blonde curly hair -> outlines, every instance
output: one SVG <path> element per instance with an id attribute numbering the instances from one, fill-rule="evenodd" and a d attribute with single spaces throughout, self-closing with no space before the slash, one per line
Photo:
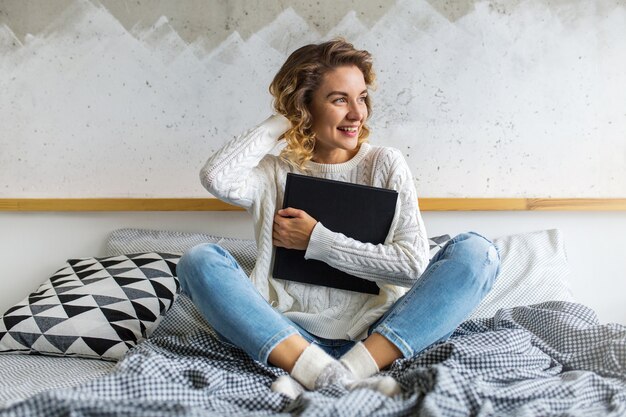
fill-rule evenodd
<path id="1" fill-rule="evenodd" d="M 305 165 L 312 158 L 315 147 L 315 134 L 311 131 L 312 119 L 310 108 L 314 92 L 321 86 L 324 75 L 338 67 L 345 66 L 356 66 L 363 74 L 366 86 L 374 88 L 375 74 L 372 67 L 372 56 L 368 51 L 355 49 L 352 44 L 343 39 L 339 38 L 322 43 L 305 45 L 292 53 L 277 73 L 269 87 L 270 92 L 274 98 L 274 109 L 280 114 L 284 115 L 291 123 L 292 127 L 283 134 L 279 139 L 285 139 L 287 144 L 279 156 L 288 163 L 302 170 L 306 170 Z M 369 137 L 369 128 L 363 123 L 359 134 L 358 141 L 359 146 Z M 368 94 L 365 101 L 368 112 L 368 118 L 371 113 L 371 102 Z"/>

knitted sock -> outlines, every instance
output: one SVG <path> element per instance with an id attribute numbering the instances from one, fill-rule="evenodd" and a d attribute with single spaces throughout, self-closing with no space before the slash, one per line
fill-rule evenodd
<path id="1" fill-rule="evenodd" d="M 301 385 L 298 382 L 288 375 L 282 375 L 273 382 L 271 386 L 271 390 L 275 392 L 284 394 L 293 400 L 297 398 L 301 394 L 305 391 L 305 388 Z"/>
<path id="2" fill-rule="evenodd" d="M 361 341 L 356 343 L 354 347 L 343 356 L 340 361 L 355 377 L 355 381 L 346 383 L 346 387 L 351 390 L 359 388 L 368 388 L 382 393 L 388 396 L 392 396 L 401 392 L 401 386 L 396 380 L 389 376 L 373 376 L 380 371 L 374 359 Z"/>
<path id="3" fill-rule="evenodd" d="M 390 376 L 373 376 L 368 378 L 347 383 L 345 385 L 350 391 L 360 388 L 367 388 L 381 393 L 387 396 L 391 397 L 397 394 L 401 393 L 401 385 L 395 379 Z"/>
<path id="4" fill-rule="evenodd" d="M 319 389 L 335 383 L 339 383 L 349 389 L 368 388 L 390 396 L 400 393 L 400 385 L 392 378 L 388 376 L 376 376 L 364 379 L 358 378 L 345 366 L 345 361 L 341 362 L 333 358 L 316 345 L 310 344 L 298 359 L 291 372 L 291 377 L 308 389 L 313 390 Z M 362 375 L 371 375 L 374 366 L 378 369 L 373 359 L 364 346 L 351 349 L 351 353 L 346 359 L 347 353 L 344 357 L 353 368 Z M 294 387 L 294 383 L 282 381 L 278 383 L 275 391 L 284 393 L 288 396 L 298 391 Z M 359 359 L 363 353 L 367 354 L 373 364 L 366 361 L 364 365 Z"/>
<path id="5" fill-rule="evenodd" d="M 367 378 L 379 372 L 379 369 L 374 359 L 366 348 L 362 342 L 357 342 L 350 350 L 341 357 L 340 361 L 355 377 L 358 380 Z"/>
<path id="6" fill-rule="evenodd" d="M 391 397 L 401 392 L 401 386 L 396 380 L 389 376 L 374 376 L 363 380 L 353 381 L 343 381 L 345 387 L 349 390 L 353 390 L 361 388 L 370 389 L 381 393 L 387 396 Z M 271 386 L 272 391 L 283 394 L 293 400 L 305 391 L 305 388 L 289 375 L 283 375 L 276 379 Z"/>
<path id="7" fill-rule="evenodd" d="M 290 374 L 294 379 L 310 390 L 318 389 L 336 382 L 343 380 L 353 380 L 355 379 L 348 370 L 340 362 L 333 358 L 315 344 L 311 344 L 305 349 L 296 362 Z"/>

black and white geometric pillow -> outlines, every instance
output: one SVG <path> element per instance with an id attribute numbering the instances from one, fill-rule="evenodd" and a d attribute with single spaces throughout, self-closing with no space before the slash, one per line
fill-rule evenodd
<path id="1" fill-rule="evenodd" d="M 28 353 L 119 360 L 127 351 L 149 335 L 172 305 L 180 289 L 175 269 L 181 254 L 152 252 L 101 258 L 71 259 L 48 280 L 22 301 L 9 309 L 0 320 L 0 353 Z"/>
<path id="2" fill-rule="evenodd" d="M 448 234 L 438 236 L 428 237 L 429 249 L 429 259 L 432 259 L 436 254 L 451 238 Z"/>

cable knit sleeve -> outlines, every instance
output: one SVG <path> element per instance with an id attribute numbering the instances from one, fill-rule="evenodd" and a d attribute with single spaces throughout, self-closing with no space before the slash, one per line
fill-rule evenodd
<path id="1" fill-rule="evenodd" d="M 314 228 L 304 258 L 319 260 L 352 275 L 379 283 L 411 287 L 422 274 L 428 263 L 429 250 L 424 226 L 419 209 L 411 172 L 402 155 L 397 150 L 391 149 L 388 155 L 391 159 L 387 187 L 399 192 L 396 212 L 387 241 L 383 244 L 364 243 L 328 229 L 319 221 Z"/>
<path id="2" fill-rule="evenodd" d="M 276 146 L 278 137 L 290 127 L 290 122 L 283 115 L 273 115 L 254 128 L 247 131 L 230 141 L 209 158 L 200 172 L 200 179 L 203 185 L 210 193 L 226 202 L 249 209 L 255 200 L 257 193 L 262 192 L 262 176 L 259 171 L 259 162 Z"/>

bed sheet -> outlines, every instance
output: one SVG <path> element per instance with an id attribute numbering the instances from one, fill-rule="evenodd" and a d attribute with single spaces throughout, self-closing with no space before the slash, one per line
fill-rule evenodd
<path id="1" fill-rule="evenodd" d="M 219 341 L 186 298 L 182 296 L 152 337 L 131 350 L 111 373 L 73 388 L 46 391 L 0 411 L 0 416 L 22 416 L 35 415 L 60 416 L 131 415 L 135 416 L 300 415 L 304 416 L 405 415 L 450 416 L 621 416 L 626 415 L 626 327 L 616 324 L 601 325 L 590 308 L 571 302 L 551 302 L 499 310 L 493 318 L 469 320 L 462 324 L 449 340 L 435 345 L 415 358 L 396 361 L 386 373 L 398 379 L 404 389 L 402 394 L 389 398 L 367 389 L 348 391 L 337 384 L 316 392 L 306 392 L 294 401 L 270 390 L 270 384 L 284 371 L 254 361 L 238 348 Z"/>
<path id="2" fill-rule="evenodd" d="M 91 359 L 86 359 L 63 357 L 51 357 L 34 355 L 12 354 L 0 355 L 0 407 L 4 407 L 48 389 L 61 388 L 74 386 L 109 373 L 115 366 L 114 362 Z"/>

